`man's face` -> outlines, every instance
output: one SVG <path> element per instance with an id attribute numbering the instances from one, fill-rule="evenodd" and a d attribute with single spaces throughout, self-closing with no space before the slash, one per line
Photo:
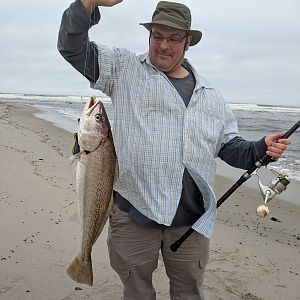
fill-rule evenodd
<path id="1" fill-rule="evenodd" d="M 191 41 L 191 36 L 187 36 L 186 32 L 182 30 L 172 28 L 167 26 L 161 25 L 153 25 L 150 36 L 149 55 L 151 63 L 155 66 L 160 70 L 166 73 L 172 70 L 173 71 L 175 66 L 179 68 L 184 57 L 184 53 L 187 49 Z"/>

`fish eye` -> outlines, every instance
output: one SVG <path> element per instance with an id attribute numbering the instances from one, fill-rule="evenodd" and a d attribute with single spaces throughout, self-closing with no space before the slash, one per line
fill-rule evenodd
<path id="1" fill-rule="evenodd" d="M 98 122 L 100 122 L 102 118 L 101 119 L 101 114 L 96 114 L 95 116 L 95 120 Z"/>

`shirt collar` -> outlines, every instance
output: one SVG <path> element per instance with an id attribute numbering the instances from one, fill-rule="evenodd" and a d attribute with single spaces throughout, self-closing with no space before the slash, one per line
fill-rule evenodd
<path id="1" fill-rule="evenodd" d="M 193 72 L 193 76 L 194 75 L 196 80 L 196 84 L 195 89 L 200 88 L 213 88 L 213 86 L 204 78 L 198 74 L 191 64 L 188 59 L 185 58 L 183 64 L 186 68 Z M 138 56 L 138 59 L 142 62 L 144 62 L 159 71 L 151 62 L 149 56 L 148 52 L 147 52 Z"/>

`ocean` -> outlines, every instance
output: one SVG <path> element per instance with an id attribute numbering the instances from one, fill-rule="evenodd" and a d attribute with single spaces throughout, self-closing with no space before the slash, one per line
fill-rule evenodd
<path id="1" fill-rule="evenodd" d="M 240 135 L 244 138 L 250 140 L 257 140 L 269 133 L 279 131 L 290 129 L 294 124 L 300 120 L 300 107 L 276 106 L 253 104 L 228 103 L 236 117 L 238 122 Z M 11 94 L 0 94 L 0 103 L 10 103 L 31 105 L 39 108 L 40 112 L 35 115 L 38 117 L 44 119 L 53 123 L 57 126 L 65 129 L 73 133 L 77 131 L 77 121 L 80 116 L 85 103 L 90 97 L 51 95 Z M 281 159 L 276 162 L 269 164 L 268 168 L 272 169 L 279 172 L 284 172 L 292 179 L 300 181 L 300 128 L 291 137 L 292 143 Z M 100 98 L 104 105 L 113 127 L 113 112 L 111 100 L 107 97 Z"/>

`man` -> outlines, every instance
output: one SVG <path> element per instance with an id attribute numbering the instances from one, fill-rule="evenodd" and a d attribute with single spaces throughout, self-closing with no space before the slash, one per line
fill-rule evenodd
<path id="1" fill-rule="evenodd" d="M 142 24 L 149 32 L 149 52 L 138 56 L 125 49 L 111 48 L 89 42 L 88 35 L 89 28 L 100 21 L 99 6 L 113 6 L 122 1 L 118 0 L 76 0 L 64 13 L 59 34 L 58 48 L 63 57 L 68 61 L 91 82 L 92 87 L 100 90 L 111 97 L 114 108 L 114 119 L 113 134 L 119 166 L 119 176 L 114 186 L 114 207 L 110 217 L 108 244 L 111 266 L 119 274 L 124 286 L 124 299 L 155 299 L 155 291 L 152 284 L 152 274 L 157 266 L 159 251 L 161 251 L 167 274 L 170 280 L 170 299 L 204 299 L 202 287 L 204 269 L 208 261 L 209 241 L 214 228 L 216 212 L 216 201 L 213 189 L 215 170 L 214 158 L 218 156 L 232 166 L 247 169 L 266 153 L 276 161 L 291 142 L 287 139 L 281 139 L 283 132 L 269 135 L 259 141 L 251 142 L 238 137 L 236 120 L 219 92 L 200 76 L 184 57 L 189 47 L 196 45 L 200 41 L 202 34 L 199 30 L 190 30 L 191 18 L 189 9 L 183 4 L 163 1 L 159 2 L 154 12 L 151 22 Z M 171 252 L 169 247 L 191 226 L 197 231 L 185 242 L 177 253 Z"/>

